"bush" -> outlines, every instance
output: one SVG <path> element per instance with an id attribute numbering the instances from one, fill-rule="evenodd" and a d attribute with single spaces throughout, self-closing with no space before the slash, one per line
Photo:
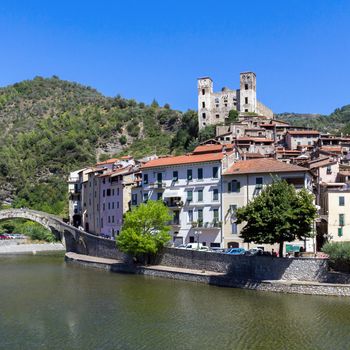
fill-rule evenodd
<path id="1" fill-rule="evenodd" d="M 327 243 L 323 246 L 322 251 L 327 254 L 329 255 L 330 260 L 334 261 L 335 262 L 350 263 L 350 242 L 334 242 L 332 243 Z"/>
<path id="2" fill-rule="evenodd" d="M 122 135 L 119 139 L 119 141 L 121 145 L 125 145 L 127 143 L 127 139 L 125 135 Z"/>

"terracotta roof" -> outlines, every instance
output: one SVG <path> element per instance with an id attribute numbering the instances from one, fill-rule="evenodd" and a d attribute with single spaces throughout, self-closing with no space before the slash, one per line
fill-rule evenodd
<path id="1" fill-rule="evenodd" d="M 320 149 L 320 150 L 328 152 L 341 153 L 342 151 L 342 147 L 340 146 L 322 146 Z"/>
<path id="2" fill-rule="evenodd" d="M 250 159 L 257 158 L 265 158 L 265 156 L 257 152 L 258 153 L 251 152 L 250 152 L 243 153 L 243 157 L 244 155 L 245 157 Z"/>
<path id="3" fill-rule="evenodd" d="M 341 170 L 343 171 L 339 171 L 339 175 L 344 176 L 350 176 L 350 170 Z"/>
<path id="4" fill-rule="evenodd" d="M 268 143 L 272 143 L 275 141 L 271 139 L 252 137 L 241 137 L 236 139 L 236 142 L 243 141 L 248 141 L 259 142 Z"/>
<path id="5" fill-rule="evenodd" d="M 152 160 L 141 166 L 141 169 L 166 166 L 175 165 L 187 164 L 196 163 L 216 161 L 220 161 L 224 158 L 224 153 L 216 153 L 194 154 L 166 157 Z"/>
<path id="6" fill-rule="evenodd" d="M 113 159 L 110 159 L 97 163 L 96 166 L 108 164 L 112 164 L 117 162 L 120 160 L 116 158 L 111 158 Z"/>
<path id="7" fill-rule="evenodd" d="M 128 155 L 124 156 L 122 156 L 121 159 L 125 159 L 128 160 L 134 158 L 132 156 Z"/>
<path id="8" fill-rule="evenodd" d="M 241 174 L 268 173 L 293 172 L 306 172 L 308 169 L 295 165 L 289 164 L 273 159 L 262 158 L 260 159 L 255 159 L 239 161 L 233 164 L 223 175 Z"/>
<path id="9" fill-rule="evenodd" d="M 202 145 L 198 146 L 194 149 L 193 154 L 207 153 L 220 152 L 221 152 L 224 146 L 221 144 L 205 144 L 207 145 Z"/>
<path id="10" fill-rule="evenodd" d="M 302 130 L 296 131 L 298 130 L 294 130 L 292 131 L 288 131 L 286 132 L 290 134 L 291 135 L 320 135 L 320 132 L 315 130 Z"/>
<path id="11" fill-rule="evenodd" d="M 277 149 L 276 152 L 278 153 L 293 154 L 299 154 L 302 152 L 298 150 L 283 150 Z"/>

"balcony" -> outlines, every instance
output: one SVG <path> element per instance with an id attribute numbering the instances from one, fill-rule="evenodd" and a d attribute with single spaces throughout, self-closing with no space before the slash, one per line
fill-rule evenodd
<path id="1" fill-rule="evenodd" d="M 204 229 L 220 229 L 221 227 L 221 222 L 216 220 L 215 220 L 212 222 L 205 222 L 201 220 L 197 221 L 199 222 L 192 222 L 191 224 L 192 228 Z"/>
<path id="2" fill-rule="evenodd" d="M 166 187 L 166 183 L 162 182 L 156 182 L 152 183 L 149 183 L 148 187 L 152 189 L 165 189 Z"/>
<path id="3" fill-rule="evenodd" d="M 178 199 L 178 200 L 172 198 L 169 200 L 165 200 L 164 203 L 165 203 L 167 207 L 172 208 L 178 209 L 183 207 L 184 204 L 182 200 Z"/>

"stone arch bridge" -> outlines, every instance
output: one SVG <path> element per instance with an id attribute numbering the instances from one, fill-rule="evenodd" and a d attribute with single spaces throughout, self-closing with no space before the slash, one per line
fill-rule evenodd
<path id="1" fill-rule="evenodd" d="M 55 236 L 59 240 L 65 245 L 67 252 L 77 252 L 77 253 L 116 259 L 120 259 L 125 257 L 125 255 L 117 250 L 116 247 L 115 241 L 97 236 L 86 232 L 66 223 L 60 218 L 54 215 L 39 211 L 28 209 L 10 209 L 0 210 L 0 221 L 20 218 L 30 220 L 40 224 L 51 231 Z"/>

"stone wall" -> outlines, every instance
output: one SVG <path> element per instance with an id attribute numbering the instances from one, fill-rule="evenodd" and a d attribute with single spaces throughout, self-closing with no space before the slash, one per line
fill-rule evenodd
<path id="1" fill-rule="evenodd" d="M 185 268 L 212 271 L 225 273 L 233 278 L 244 280 L 292 280 L 315 281 L 323 281 L 327 280 L 328 272 L 328 262 L 324 259 L 298 258 L 276 258 L 260 256 L 237 256 L 217 253 L 193 251 L 189 250 L 169 248 L 165 248 L 156 261 L 160 265 Z"/>

